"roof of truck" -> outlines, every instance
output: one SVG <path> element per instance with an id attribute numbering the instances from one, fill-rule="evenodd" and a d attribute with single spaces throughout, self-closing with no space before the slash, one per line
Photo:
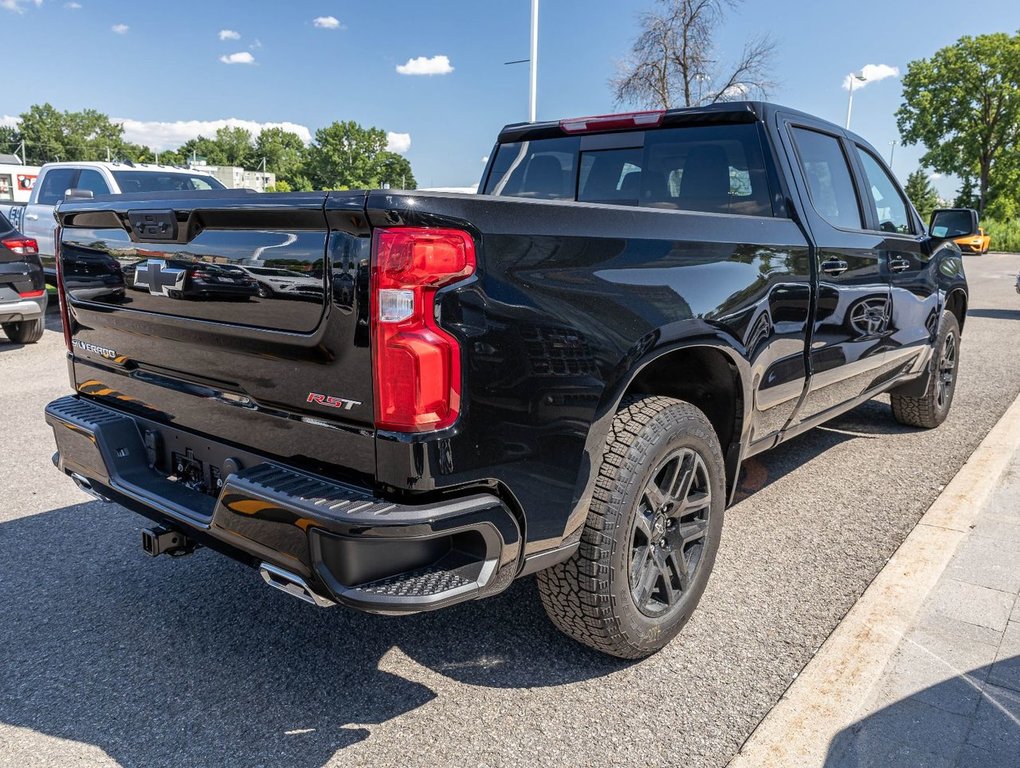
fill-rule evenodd
<path id="1" fill-rule="evenodd" d="M 847 133 L 843 128 L 802 111 L 765 101 L 728 101 L 695 107 L 620 113 L 616 115 L 602 115 L 529 123 L 517 123 L 506 125 L 499 134 L 499 142 L 511 142 L 559 137 L 572 134 L 564 126 L 578 125 L 587 120 L 609 120 L 617 117 L 623 119 L 634 116 L 662 117 L 652 125 L 635 121 L 632 126 L 615 125 L 605 131 L 638 130 L 672 124 L 705 124 L 737 122 L 758 122 L 777 112 L 825 123 L 838 133 Z"/>

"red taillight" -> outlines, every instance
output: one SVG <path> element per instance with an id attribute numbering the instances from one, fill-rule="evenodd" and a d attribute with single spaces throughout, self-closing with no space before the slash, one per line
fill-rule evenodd
<path id="1" fill-rule="evenodd" d="M 64 339 L 67 352 L 72 353 L 72 337 L 69 310 L 65 293 L 63 275 L 62 252 L 61 240 L 62 232 L 61 228 L 57 227 L 54 232 L 54 255 L 57 283 L 58 300 Z"/>
<path id="2" fill-rule="evenodd" d="M 11 238 L 0 241 L 1 244 L 14 253 L 20 255 L 38 255 L 39 252 L 36 240 L 31 238 Z"/>
<path id="3" fill-rule="evenodd" d="M 36 290 L 24 292 L 19 292 L 20 298 L 27 299 L 41 298 L 45 293 L 45 289 Z"/>
<path id="4" fill-rule="evenodd" d="M 615 130 L 624 130 L 630 128 L 655 127 L 660 125 L 665 114 L 663 110 L 639 112 L 565 119 L 560 121 L 560 128 L 567 134 L 586 133 Z"/>
<path id="5" fill-rule="evenodd" d="M 375 420 L 377 428 L 408 432 L 419 432 L 449 427 L 456 419 L 460 410 L 461 381 L 460 348 L 455 338 L 438 326 L 435 316 L 435 294 L 440 287 L 474 274 L 476 263 L 474 241 L 468 233 L 460 230 L 414 228 L 378 229 L 374 232 L 371 298 L 375 395 Z"/>

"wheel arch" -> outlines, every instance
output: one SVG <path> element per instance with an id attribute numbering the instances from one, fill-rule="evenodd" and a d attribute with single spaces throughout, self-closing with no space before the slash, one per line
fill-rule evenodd
<path id="1" fill-rule="evenodd" d="M 962 288 L 958 287 L 951 290 L 947 296 L 945 302 L 945 309 L 953 313 L 957 320 L 962 334 L 966 317 L 968 302 L 968 297 L 967 292 Z"/>
<path id="2" fill-rule="evenodd" d="M 727 493 L 731 497 L 737 481 L 751 397 L 747 389 L 747 364 L 739 350 L 715 337 L 688 339 L 654 349 L 638 361 L 619 381 L 600 411 L 610 418 L 617 412 L 624 398 L 634 395 L 652 395 L 672 397 L 691 403 L 704 413 L 716 431 L 725 461 Z"/>

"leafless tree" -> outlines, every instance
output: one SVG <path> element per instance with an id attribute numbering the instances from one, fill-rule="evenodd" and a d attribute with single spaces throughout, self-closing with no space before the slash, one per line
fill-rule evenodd
<path id="1" fill-rule="evenodd" d="M 776 85 L 769 75 L 776 45 L 768 35 L 760 35 L 747 40 L 738 61 L 728 69 L 714 58 L 713 35 L 727 12 L 739 4 L 740 0 L 657 0 L 658 9 L 640 15 L 640 31 L 628 60 L 620 64 L 618 73 L 610 82 L 617 104 L 627 103 L 649 108 L 667 108 L 698 105 L 765 95 Z"/>

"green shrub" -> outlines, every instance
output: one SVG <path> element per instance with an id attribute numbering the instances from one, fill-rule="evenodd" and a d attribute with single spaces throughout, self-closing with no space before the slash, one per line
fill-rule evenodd
<path id="1" fill-rule="evenodd" d="M 1002 222 L 986 218 L 981 221 L 981 225 L 991 237 L 990 250 L 995 251 L 1020 252 L 1020 218 Z"/>

